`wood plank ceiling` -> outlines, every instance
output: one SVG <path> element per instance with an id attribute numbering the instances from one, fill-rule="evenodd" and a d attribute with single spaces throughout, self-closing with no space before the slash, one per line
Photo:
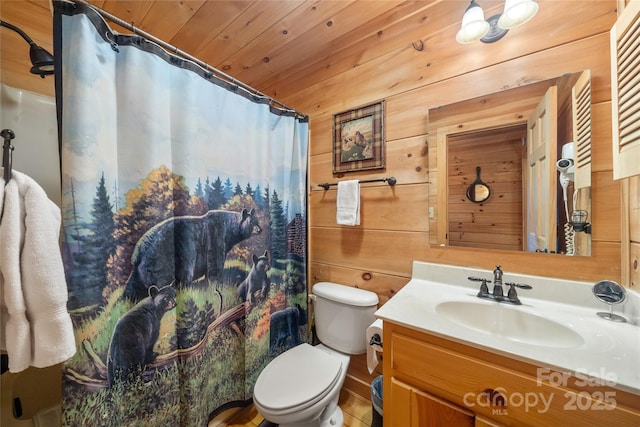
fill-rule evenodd
<path id="1" fill-rule="evenodd" d="M 376 0 L 158 0 L 151 1 L 105 0 L 89 0 L 95 5 L 241 81 L 277 99 L 288 96 L 310 82 L 317 83 L 378 57 L 409 48 L 422 49 L 430 36 L 452 25 L 458 26 L 467 4 L 466 0 L 426 1 Z M 52 78 L 43 79 L 29 74 L 28 47 L 16 33 L 5 28 L 0 31 L 0 63 L 3 83 L 49 95 L 53 94 Z M 20 27 L 37 43 L 52 53 L 52 18 L 48 0 L 1 0 L 0 5 L 1 19 Z M 483 0 L 487 17 L 494 10 L 499 13 L 500 0 Z M 110 24 L 117 32 L 130 33 L 123 28 Z"/>

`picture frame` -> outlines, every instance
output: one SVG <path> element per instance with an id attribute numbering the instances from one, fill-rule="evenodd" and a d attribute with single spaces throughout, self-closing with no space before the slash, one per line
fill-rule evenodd
<path id="1" fill-rule="evenodd" d="M 332 149 L 333 159 L 333 174 L 385 168 L 384 104 L 384 100 L 375 103 L 346 111 L 334 115 L 333 126 L 333 145 Z"/>

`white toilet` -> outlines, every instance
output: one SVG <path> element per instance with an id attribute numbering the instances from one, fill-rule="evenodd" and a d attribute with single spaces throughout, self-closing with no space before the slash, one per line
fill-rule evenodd
<path id="1" fill-rule="evenodd" d="M 304 343 L 290 349 L 277 357 L 266 366 L 259 376 L 254 387 L 253 398 L 256 409 L 265 419 L 282 427 L 339 427 L 343 425 L 343 414 L 338 405 L 339 394 L 345 379 L 351 354 L 364 354 L 366 350 L 366 328 L 375 321 L 374 313 L 377 309 L 378 299 L 376 293 L 352 287 L 326 282 L 321 282 L 314 285 L 310 297 L 314 305 L 315 326 L 317 335 L 322 344 L 314 346 Z"/>

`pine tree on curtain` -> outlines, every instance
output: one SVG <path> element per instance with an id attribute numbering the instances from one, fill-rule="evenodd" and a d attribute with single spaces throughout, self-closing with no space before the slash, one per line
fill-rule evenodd
<path id="1" fill-rule="evenodd" d="M 89 5 L 55 2 L 54 29 L 63 187 L 63 251 L 78 352 L 64 367 L 63 396 L 63 425 L 162 425 L 203 426 L 213 416 L 228 407 L 248 404 L 259 372 L 276 355 L 307 340 L 306 249 L 306 183 L 308 123 L 293 112 L 276 109 L 265 99 L 223 81 L 190 62 L 174 57 L 141 37 L 116 35 Z M 275 320 L 284 317 L 299 327 L 291 334 Z"/>

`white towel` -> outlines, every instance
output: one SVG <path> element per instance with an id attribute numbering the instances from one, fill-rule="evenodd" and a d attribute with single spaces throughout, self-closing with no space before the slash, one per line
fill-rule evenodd
<path id="1" fill-rule="evenodd" d="M 66 307 L 68 294 L 59 244 L 60 222 L 60 209 L 48 199 L 43 189 L 32 179 L 26 175 L 14 170 L 10 181 L 5 185 L 4 180 L 0 179 L 0 199 L 2 203 L 2 217 L 0 221 L 0 288 L 4 297 L 0 304 L 1 320 L 0 348 L 7 351 L 9 358 L 9 371 L 18 373 L 30 366 L 42 368 L 66 361 L 75 354 L 76 349 L 72 322 Z"/>
<path id="2" fill-rule="evenodd" d="M 337 195 L 337 211 L 336 215 L 337 223 L 343 225 L 348 225 L 352 226 L 360 224 L 360 188 L 358 180 L 347 180 L 338 182 Z"/>

